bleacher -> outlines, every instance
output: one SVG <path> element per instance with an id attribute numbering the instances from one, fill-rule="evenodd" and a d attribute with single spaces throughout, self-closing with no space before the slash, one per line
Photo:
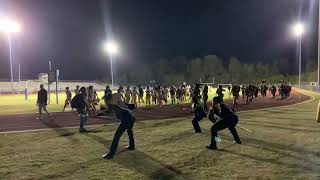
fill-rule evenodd
<path id="1" fill-rule="evenodd" d="M 13 84 L 13 88 L 15 93 L 23 93 L 27 85 L 28 93 L 37 92 L 39 89 L 40 84 L 42 84 L 45 86 L 45 89 L 48 89 L 48 84 L 38 80 L 27 80 L 29 81 L 25 81 L 15 82 Z M 95 82 L 83 81 L 60 81 L 58 84 L 58 90 L 60 91 L 64 91 L 66 87 L 70 87 L 71 90 L 75 89 L 77 85 L 87 87 L 91 84 L 93 86 L 95 90 L 104 90 L 106 85 L 107 84 L 99 84 Z M 0 93 L 11 93 L 11 82 L 5 81 L 0 81 Z M 56 88 L 56 83 L 51 83 L 50 86 L 50 91 L 54 92 Z"/>

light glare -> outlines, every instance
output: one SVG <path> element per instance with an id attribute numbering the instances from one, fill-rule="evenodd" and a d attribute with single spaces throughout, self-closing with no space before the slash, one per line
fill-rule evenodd
<path id="1" fill-rule="evenodd" d="M 113 54 L 114 54 L 118 53 L 119 49 L 117 44 L 116 43 L 111 41 L 112 42 L 109 42 L 105 43 L 104 48 L 104 50 L 108 53 L 112 55 Z"/>
<path id="2" fill-rule="evenodd" d="M 21 26 L 15 21 L 8 19 L 3 19 L 1 20 L 0 21 L 0 31 L 2 31 L 6 33 L 15 33 L 20 32 L 21 28 Z"/>
<path id="3" fill-rule="evenodd" d="M 293 29 L 293 34 L 297 37 L 303 36 L 302 35 L 304 32 L 304 26 L 302 24 L 298 23 L 294 25 L 292 31 Z"/>

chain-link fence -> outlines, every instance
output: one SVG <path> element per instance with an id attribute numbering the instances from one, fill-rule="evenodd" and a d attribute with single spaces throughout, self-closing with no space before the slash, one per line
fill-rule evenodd
<path id="1" fill-rule="evenodd" d="M 316 86 L 304 85 L 298 86 L 300 85 L 293 85 L 293 87 L 295 87 L 307 90 L 316 92 L 320 92 L 320 86 Z"/>

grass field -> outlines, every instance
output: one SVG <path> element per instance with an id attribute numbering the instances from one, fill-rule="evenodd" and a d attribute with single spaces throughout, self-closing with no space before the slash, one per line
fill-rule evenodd
<path id="1" fill-rule="evenodd" d="M 104 154 L 110 145 L 116 125 L 108 125 L 89 128 L 91 132 L 87 134 L 79 134 L 76 129 L 60 129 L 37 132 L 0 134 L 0 179 L 143 179 L 282 179 L 320 179 L 320 125 L 315 122 L 316 109 L 318 101 L 314 100 L 304 104 L 258 111 L 252 111 L 239 113 L 240 123 L 239 124 L 255 132 L 251 133 L 238 130 L 243 143 L 242 145 L 233 144 L 231 136 L 227 129 L 218 134 L 222 138 L 222 142 L 218 144 L 219 151 L 210 151 L 205 149 L 204 145 L 209 143 L 211 123 L 207 120 L 200 122 L 205 132 L 201 134 L 194 134 L 191 123 L 191 118 L 181 118 L 161 121 L 137 122 L 134 128 L 137 150 L 128 152 L 119 152 L 112 161 L 102 159 L 100 155 Z M 127 144 L 127 139 L 125 133 L 121 140 L 119 150 L 123 149 Z M 320 94 L 314 94 L 319 101 Z"/>
<path id="2" fill-rule="evenodd" d="M 0 115 L 17 114 L 24 114 L 37 113 L 38 111 L 36 104 L 37 96 L 36 94 L 32 94 L 28 96 L 28 101 L 25 101 L 25 99 L 24 95 L 19 94 L 17 95 L 0 95 Z M 63 108 L 66 96 L 65 97 L 65 93 L 59 93 L 58 97 L 59 101 L 59 104 L 56 104 L 56 97 L 55 93 L 52 93 L 50 97 L 50 102 L 51 102 L 47 107 L 50 113 L 51 112 L 61 112 Z M 216 89 L 210 87 L 209 91 L 208 96 L 209 94 L 209 99 L 212 99 L 215 95 L 215 93 Z M 105 92 L 102 91 L 98 92 L 98 97 L 102 97 L 104 93 Z M 225 99 L 229 98 L 228 94 L 227 96 L 226 94 Z M 69 111 L 72 109 L 68 108 L 67 110 Z M 169 98 L 169 102 L 171 102 L 170 100 Z"/>

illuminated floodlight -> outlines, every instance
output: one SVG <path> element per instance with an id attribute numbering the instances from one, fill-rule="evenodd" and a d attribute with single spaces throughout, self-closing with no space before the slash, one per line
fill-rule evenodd
<path id="1" fill-rule="evenodd" d="M 104 51 L 111 55 L 116 54 L 118 53 L 119 49 L 118 45 L 116 45 L 118 44 L 112 41 L 108 41 L 110 42 L 106 42 L 104 45 Z"/>
<path id="2" fill-rule="evenodd" d="M 292 30 L 293 34 L 297 37 L 301 37 L 304 32 L 304 26 L 300 23 L 296 23 L 298 24 L 293 25 Z"/>
<path id="3" fill-rule="evenodd" d="M 20 24 L 18 22 L 8 19 L 1 19 L 0 22 L 0 31 L 7 33 L 15 33 L 20 32 L 21 28 Z"/>

